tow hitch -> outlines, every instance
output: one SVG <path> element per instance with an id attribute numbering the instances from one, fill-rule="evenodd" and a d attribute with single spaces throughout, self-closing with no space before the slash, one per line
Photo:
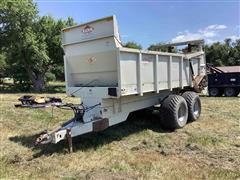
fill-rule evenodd
<path id="1" fill-rule="evenodd" d="M 87 108 L 82 105 L 84 104 L 64 104 L 56 107 L 67 110 L 73 110 L 74 114 L 74 117 L 68 121 L 62 124 L 61 127 L 54 130 L 50 132 L 45 132 L 40 135 L 36 140 L 34 144 L 36 145 L 36 146 L 50 143 L 54 143 L 54 144 L 64 139 L 67 139 L 69 147 L 69 152 L 71 152 L 73 151 L 72 144 L 72 139 L 73 135 L 72 133 L 72 129 L 76 129 L 87 126 L 87 127 L 91 127 L 89 125 L 89 123 L 84 123 L 83 120 L 83 116 L 86 110 L 87 111 L 88 111 L 101 104 L 98 104 Z"/>
<path id="2" fill-rule="evenodd" d="M 47 144 L 52 142 L 52 136 L 50 134 L 46 133 L 42 134 L 36 139 L 36 140 L 34 144 L 36 146 L 40 145 L 41 144 Z"/>

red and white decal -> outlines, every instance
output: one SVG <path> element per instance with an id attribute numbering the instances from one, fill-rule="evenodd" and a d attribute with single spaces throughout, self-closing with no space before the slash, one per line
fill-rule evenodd
<path id="1" fill-rule="evenodd" d="M 96 57 L 91 57 L 87 59 L 87 63 L 90 64 L 94 63 L 96 61 Z"/>
<path id="2" fill-rule="evenodd" d="M 95 29 L 89 25 L 87 25 L 82 29 L 82 33 L 87 34 L 89 34 Z"/>

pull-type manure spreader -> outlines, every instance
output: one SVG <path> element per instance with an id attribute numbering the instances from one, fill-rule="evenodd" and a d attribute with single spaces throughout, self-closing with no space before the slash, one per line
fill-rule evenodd
<path id="1" fill-rule="evenodd" d="M 204 88 L 206 83 L 205 78 L 206 71 L 205 62 L 205 55 L 203 50 L 204 40 L 198 40 L 174 43 L 164 45 L 168 52 L 149 51 L 126 48 L 122 46 L 115 15 L 94 21 L 83 24 L 63 29 L 62 34 L 62 43 L 65 53 L 64 60 L 66 89 L 67 95 L 81 98 L 81 104 L 66 104 L 61 108 L 72 108 L 75 113 L 74 117 L 53 131 L 43 134 L 36 140 L 36 144 L 57 143 L 62 140 L 67 139 L 71 145 L 71 138 L 86 133 L 100 131 L 126 120 L 129 114 L 134 111 L 158 105 L 160 116 L 163 120 L 163 125 L 168 128 L 174 129 L 181 128 L 186 125 L 187 121 L 192 121 L 199 118 L 201 111 L 201 103 L 199 97 L 195 92 L 199 92 Z M 177 47 L 186 46 L 183 51 L 178 51 Z"/>

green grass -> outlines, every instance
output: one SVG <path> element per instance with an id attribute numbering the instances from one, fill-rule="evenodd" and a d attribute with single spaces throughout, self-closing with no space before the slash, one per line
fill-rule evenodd
<path id="1" fill-rule="evenodd" d="M 239 156 L 240 148 L 240 126 L 239 121 L 240 113 L 239 108 L 240 98 L 217 98 L 201 97 L 202 103 L 202 113 L 201 117 L 198 121 L 188 124 L 182 129 L 171 132 L 162 129 L 155 116 L 141 112 L 133 115 L 125 122 L 98 133 L 92 133 L 81 136 L 74 139 L 74 153 L 68 154 L 67 145 L 65 141 L 55 145 L 51 144 L 46 146 L 34 147 L 33 143 L 40 132 L 44 130 L 50 130 L 56 128 L 62 122 L 72 117 L 72 112 L 54 108 L 53 118 L 51 108 L 39 109 L 14 108 L 14 104 L 17 103 L 17 98 L 24 94 L 9 94 L 5 93 L 0 95 L 0 148 L 1 152 L 0 157 L 0 179 L 235 179 L 240 178 L 240 160 Z M 79 102 L 79 98 L 66 98 L 65 102 Z M 46 96 L 65 97 L 65 94 L 58 94 L 40 94 Z"/>
<path id="2" fill-rule="evenodd" d="M 213 179 L 215 176 L 216 180 L 217 178 L 225 180 L 228 179 L 238 179 L 240 176 L 240 171 L 235 171 L 224 169 L 226 170 L 220 169 L 218 169 L 214 171 L 213 174 Z"/>
<path id="3" fill-rule="evenodd" d="M 193 134 L 188 140 L 188 141 L 190 144 L 194 143 L 204 146 L 217 146 L 221 144 L 225 144 L 228 143 L 228 139 L 225 137 L 219 137 L 219 136 L 215 134 L 213 135 L 209 133 L 205 134 L 195 134 L 197 135 Z"/>

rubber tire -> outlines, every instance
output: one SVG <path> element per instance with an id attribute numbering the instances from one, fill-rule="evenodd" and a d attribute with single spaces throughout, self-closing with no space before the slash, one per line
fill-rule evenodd
<path id="1" fill-rule="evenodd" d="M 222 91 L 218 88 L 209 88 L 208 91 L 209 96 L 216 97 L 222 96 Z M 213 94 L 214 89 L 216 92 L 217 90 L 217 92 Z"/>
<path id="2" fill-rule="evenodd" d="M 228 87 L 229 88 L 225 88 L 224 91 L 224 95 L 227 97 L 232 97 L 236 96 L 236 90 L 234 88 Z M 229 91 L 230 93 L 231 94 L 227 94 Z M 230 91 L 231 91 L 232 92 L 230 92 Z"/>
<path id="3" fill-rule="evenodd" d="M 182 97 L 186 100 L 188 108 L 188 121 L 195 121 L 200 117 L 201 113 L 201 102 L 199 96 L 194 92 L 191 91 L 187 91 L 182 94 Z M 198 108 L 199 106 L 198 111 L 199 111 L 198 114 L 195 114 L 194 112 L 195 104 L 198 103 L 199 103 Z"/>
<path id="4" fill-rule="evenodd" d="M 235 96 L 235 97 L 239 97 L 238 96 L 240 92 L 240 90 L 237 90 Z"/>
<path id="5" fill-rule="evenodd" d="M 178 95 L 169 95 L 163 102 L 160 108 L 161 125 L 165 127 L 165 128 L 173 130 L 176 129 L 184 127 L 186 125 L 188 117 L 188 109 L 187 104 L 184 98 Z M 180 107 L 184 107 L 185 109 L 185 113 L 184 118 L 181 122 L 179 119 L 178 115 Z"/>

